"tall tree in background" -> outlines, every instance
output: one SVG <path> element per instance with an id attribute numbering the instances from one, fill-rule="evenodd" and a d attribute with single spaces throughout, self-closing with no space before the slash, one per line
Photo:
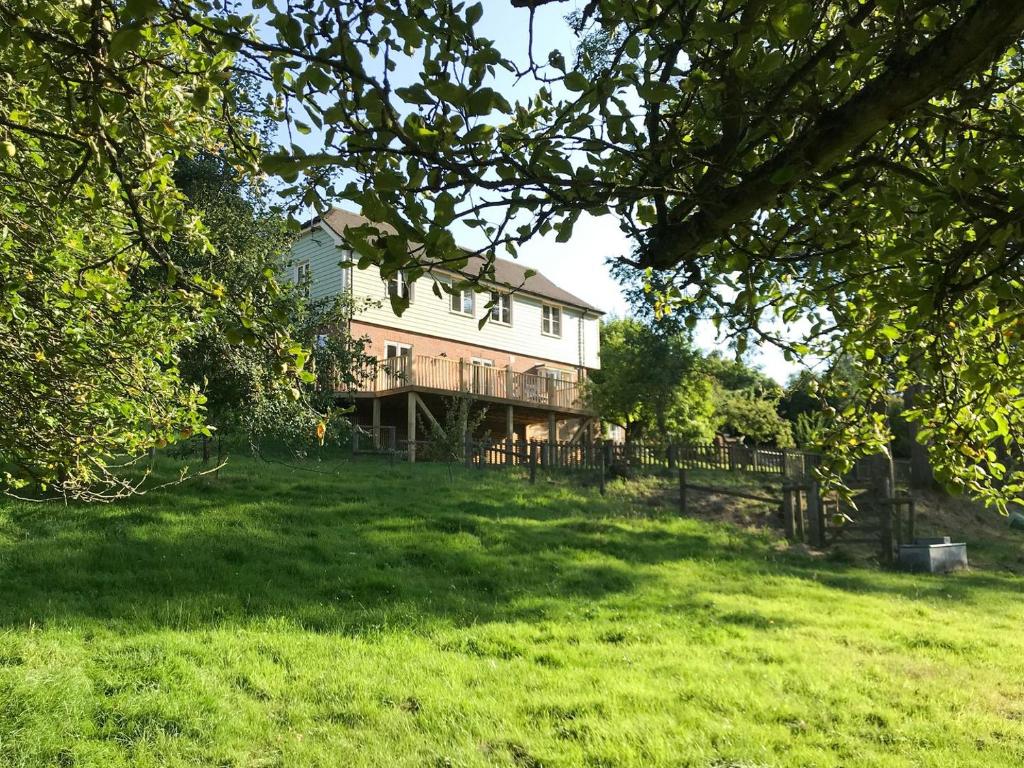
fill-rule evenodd
<path id="1" fill-rule="evenodd" d="M 710 386 L 700 370 L 700 357 L 686 336 L 680 333 L 662 333 L 639 320 L 628 318 L 608 321 L 601 328 L 601 369 L 592 373 L 588 383 L 588 397 L 590 404 L 604 420 L 623 427 L 628 442 L 648 435 L 656 439 L 674 435 L 710 438 L 714 431 L 710 424 Z"/>
<path id="2" fill-rule="evenodd" d="M 467 264 L 450 231 L 459 220 L 478 230 L 487 258 L 553 229 L 566 239 L 581 213 L 616 216 L 637 246 L 626 264 L 658 276 L 656 310 L 707 317 L 742 347 L 751 340 L 778 343 L 790 354 L 850 355 L 865 379 L 834 437 L 836 472 L 889 440 L 879 403 L 892 391 L 923 385 L 910 411 L 941 478 L 1000 505 L 1024 490 L 1024 474 L 1008 474 L 1000 457 L 1024 431 L 1024 402 L 1014 373 L 1024 362 L 1021 199 L 1024 177 L 1019 43 L 1024 25 L 1024 4 L 1007 0 L 666 0 L 662 3 L 598 0 L 584 3 L 576 20 L 583 54 L 577 62 L 557 51 L 538 61 L 528 45 L 516 63 L 475 32 L 485 6 L 410 0 L 402 5 L 344 0 L 297 0 L 284 6 L 256 0 L 258 19 L 200 0 L 101 0 L 75 5 L 42 0 L 0 0 L 0 129 L 4 130 L 2 172 L 18 181 L 2 189 L 8 315 L 17 316 L 21 273 L 37 275 L 60 254 L 59 278 L 87 292 L 77 270 L 96 274 L 73 233 L 102 234 L 105 257 L 131 244 L 133 257 L 103 275 L 117 288 L 137 254 L 164 268 L 177 287 L 166 295 L 203 304 L 216 290 L 182 277 L 163 258 L 161 240 L 178 230 L 178 200 L 169 184 L 171 159 L 187 145 L 221 141 L 242 164 L 252 159 L 231 107 L 232 68 L 249 70 L 277 95 L 270 112 L 296 136 L 319 131 L 317 152 L 290 140 L 264 159 L 264 168 L 286 180 L 298 205 L 321 205 L 345 198 L 381 224 L 350 233 L 362 261 L 415 277 L 439 261 L 458 267 Z M 29 341 L 7 361 L 11 383 L 31 393 L 60 373 L 19 361 L 33 360 L 39 344 Z M 536 91 L 517 105 L 508 102 L 497 73 L 536 81 Z M 107 204 L 114 201 L 113 218 L 71 222 L 64 200 L 73 200 L 76 217 Z M 25 181 L 41 167 L 54 182 L 42 199 Z M 37 251 L 49 219 L 56 219 L 57 242 Z M 794 340 L 778 333 L 778 318 L 805 327 Z M 508 0 L 528 13 L 554 0 Z M 160 435 L 177 418 L 153 411 Z M 58 432 L 42 421 L 19 433 L 22 447 L 33 429 Z M 397 60 L 416 72 L 398 82 Z M 55 406 L 32 395 L 44 413 Z M 124 434 L 145 433 L 140 422 Z"/>

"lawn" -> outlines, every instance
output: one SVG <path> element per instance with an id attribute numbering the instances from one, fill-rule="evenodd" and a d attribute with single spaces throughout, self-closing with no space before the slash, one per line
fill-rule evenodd
<path id="1" fill-rule="evenodd" d="M 787 551 L 772 534 L 677 517 L 613 487 L 604 499 L 590 489 L 543 481 L 532 487 L 515 474 L 338 460 L 302 468 L 235 460 L 221 474 L 113 506 L 84 508 L 11 503 L 0 505 L 0 766 L 510 766 L 687 766 L 749 768 L 764 766 L 1020 766 L 1024 761 L 1024 619 L 1021 577 L 993 569 L 945 577 L 902 575 Z"/>

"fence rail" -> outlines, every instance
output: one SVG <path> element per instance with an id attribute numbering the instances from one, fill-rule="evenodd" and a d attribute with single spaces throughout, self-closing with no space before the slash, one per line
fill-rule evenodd
<path id="1" fill-rule="evenodd" d="M 792 450 L 766 450 L 734 446 L 666 444 L 553 441 L 525 441 L 498 439 L 466 440 L 457 458 L 473 466 L 507 466 L 526 465 L 533 461 L 538 466 L 550 469 L 596 469 L 603 465 L 610 470 L 617 467 L 626 470 L 665 469 L 705 469 L 752 472 L 785 477 L 805 477 L 818 462 L 818 455 Z M 430 442 L 417 440 L 416 456 L 430 455 Z M 408 441 L 399 441 L 399 450 L 408 450 Z"/>

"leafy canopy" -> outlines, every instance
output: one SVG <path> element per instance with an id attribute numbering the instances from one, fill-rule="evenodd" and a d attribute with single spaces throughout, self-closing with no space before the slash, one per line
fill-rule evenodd
<path id="1" fill-rule="evenodd" d="M 1015 372 L 1024 361 L 1021 340 L 1021 59 L 1016 47 L 1024 27 L 1024 4 L 1002 0 L 663 0 L 590 0 L 574 20 L 583 45 L 574 65 L 560 51 L 535 61 L 532 48 L 503 53 L 475 32 L 484 4 L 409 0 L 401 5 L 340 0 L 254 1 L 260 23 L 219 0 L 131 0 L 77 5 L 3 0 L 3 69 L 17 86 L 2 118 L 17 156 L 56 136 L 81 138 L 97 168 L 118 178 L 114 189 L 99 177 L 89 183 L 124 204 L 120 232 L 166 234 L 173 229 L 159 207 L 174 206 L 174 195 L 161 195 L 168 155 L 190 136 L 239 148 L 230 103 L 231 72 L 247 70 L 276 95 L 269 114 L 295 136 L 319 132 L 317 152 L 291 140 L 264 158 L 263 169 L 284 179 L 297 204 L 318 205 L 345 198 L 388 229 L 352 232 L 361 261 L 417 275 L 426 262 L 466 263 L 450 232 L 456 220 L 482 231 L 487 256 L 553 229 L 565 240 L 581 212 L 616 216 L 637 245 L 627 265 L 651 273 L 659 311 L 711 317 L 742 347 L 751 338 L 780 343 L 792 355 L 850 356 L 866 382 L 838 420 L 835 472 L 887 440 L 877 404 L 890 392 L 921 384 L 913 413 L 943 479 L 1001 505 L 1024 485 L 999 459 L 1024 431 L 1024 403 Z M 535 93 L 515 105 L 503 96 L 500 77 L 533 78 Z M 76 146 L 64 146 L 63 180 L 75 173 Z M 555 0 L 508 0 L 528 13 Z M 795 341 L 776 332 L 779 319 L 801 329 Z M 162 266 L 148 236 L 138 243 L 145 257 Z M 50 109 L 70 102 L 72 119 L 55 121 Z M 132 199 L 158 208 L 140 219 L 132 213 Z M 417 73 L 398 82 L 398 61 Z"/>

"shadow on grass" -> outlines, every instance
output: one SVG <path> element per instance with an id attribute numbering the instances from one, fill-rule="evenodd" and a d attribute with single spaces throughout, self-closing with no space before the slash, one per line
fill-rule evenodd
<path id="1" fill-rule="evenodd" d="M 282 619 L 313 631 L 359 633 L 385 627 L 428 629 L 432 621 L 461 625 L 498 620 L 537 620 L 635 590 L 660 576 L 647 566 L 692 560 L 724 583 L 758 579 L 765 574 L 807 579 L 841 591 L 898 593 L 908 597 L 951 595 L 964 600 L 976 588 L 1019 590 L 1019 581 L 996 576 L 938 580 L 866 573 L 842 564 L 778 555 L 765 539 L 719 526 L 672 520 L 623 519 L 610 501 L 556 487 L 531 487 L 498 473 L 458 473 L 450 484 L 446 468 L 336 465 L 333 474 L 290 472 L 278 466 L 244 463 L 216 481 L 198 481 L 115 506 L 66 508 L 36 505 L 0 506 L 0 581 L 4 586 L 0 625 L 61 624 L 90 620 L 106 624 L 190 629 Z M 698 578 L 672 602 L 681 610 L 706 611 L 706 600 L 698 596 L 708 585 Z M 741 627 L 777 631 L 757 614 L 731 614 L 717 619 Z"/>

